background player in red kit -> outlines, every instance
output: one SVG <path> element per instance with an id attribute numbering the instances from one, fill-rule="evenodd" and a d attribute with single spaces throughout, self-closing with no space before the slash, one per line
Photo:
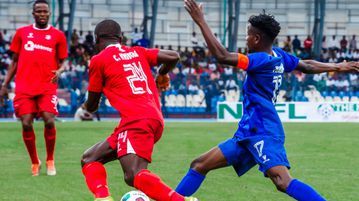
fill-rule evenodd
<path id="1" fill-rule="evenodd" d="M 119 24 L 112 20 L 104 20 L 95 27 L 96 46 L 100 53 L 91 59 L 89 70 L 88 100 L 84 103 L 83 107 L 91 112 L 97 111 L 102 91 L 106 96 L 113 107 L 120 112 L 122 119 L 120 123 L 115 129 L 112 135 L 105 140 L 94 145 L 84 153 L 82 160 L 82 169 L 88 187 L 94 195 L 96 200 L 113 200 L 110 196 L 106 179 L 106 171 L 103 164 L 118 159 L 123 169 L 126 184 L 142 191 L 151 198 L 158 201 L 171 201 L 198 200 L 194 198 L 184 198 L 169 187 L 156 175 L 147 170 L 147 166 L 151 161 L 151 157 L 154 145 L 162 135 L 164 123 L 160 108 L 159 97 L 154 79 L 151 73 L 150 66 L 163 64 L 156 79 L 158 88 L 165 91 L 169 86 L 169 77 L 167 73 L 175 66 L 179 59 L 178 53 L 174 51 L 121 46 L 121 29 Z"/>
<path id="2" fill-rule="evenodd" d="M 0 93 L 0 98 L 7 97 L 8 91 L 8 85 L 16 73 L 15 85 L 16 84 L 15 90 L 14 107 L 16 116 L 21 118 L 23 139 L 31 159 L 32 165 L 32 176 L 38 176 L 41 163 L 37 154 L 35 139 L 35 134 L 33 128 L 33 120 L 38 114 L 42 117 L 45 125 L 44 132 L 47 156 L 46 161 L 48 175 L 56 175 L 56 171 L 54 163 L 54 152 L 56 133 L 54 121 L 55 115 L 58 113 L 57 108 L 57 98 L 56 93 L 58 76 L 64 71 L 63 63 L 67 56 L 67 48 L 66 39 L 63 33 L 48 24 L 50 13 L 48 2 L 44 0 L 36 0 L 33 5 L 33 15 L 35 23 L 18 29 L 16 32 L 10 47 L 10 50 L 14 53 L 12 62 L 8 70 L 8 73 L 2 85 Z"/>

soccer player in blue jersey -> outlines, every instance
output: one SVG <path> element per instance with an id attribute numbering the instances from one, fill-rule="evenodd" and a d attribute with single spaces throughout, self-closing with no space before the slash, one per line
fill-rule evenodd
<path id="1" fill-rule="evenodd" d="M 203 14 L 202 5 L 198 5 L 194 0 L 185 0 L 185 7 L 195 22 L 200 28 L 210 51 L 217 59 L 219 63 L 235 66 L 248 72 L 243 87 L 243 116 L 233 137 L 223 142 L 197 158 L 192 162 L 188 172 L 177 187 L 176 191 L 185 196 L 192 195 L 200 186 L 209 171 L 223 167 L 232 166 L 240 177 L 258 163 L 261 172 L 272 180 L 278 190 L 285 193 L 299 201 L 321 201 L 326 200 L 310 186 L 297 179 L 292 178 L 289 173 L 290 164 L 287 159 L 284 143 L 285 139 L 283 127 L 274 106 L 279 88 L 282 82 L 283 73 L 295 70 L 310 74 L 326 72 L 335 72 L 358 71 L 359 64 L 355 62 L 341 63 L 337 64 L 331 63 L 323 63 L 312 60 L 301 60 L 277 48 L 271 46 L 280 31 L 280 26 L 273 16 L 263 13 L 249 18 L 246 39 L 249 52 L 248 56 L 232 52 L 228 52 L 216 39 L 205 20 Z"/>

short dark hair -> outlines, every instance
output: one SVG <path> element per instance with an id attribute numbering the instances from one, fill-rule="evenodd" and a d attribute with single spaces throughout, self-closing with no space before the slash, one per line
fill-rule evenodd
<path id="1" fill-rule="evenodd" d="M 264 13 L 262 13 L 258 15 L 253 15 L 249 18 L 248 22 L 254 27 L 263 33 L 268 40 L 270 40 L 272 43 L 279 33 L 281 28 L 279 22 L 276 21 L 273 15 L 269 14 L 267 14 L 263 12 Z"/>
<path id="2" fill-rule="evenodd" d="M 49 5 L 48 1 L 46 0 L 35 0 L 33 4 L 33 9 L 34 9 L 36 4 L 44 3 L 45 4 Z"/>
<path id="3" fill-rule="evenodd" d="M 110 19 L 106 19 L 97 24 L 94 32 L 97 37 L 102 38 L 118 38 L 122 36 L 121 28 L 119 24 L 115 21 Z"/>

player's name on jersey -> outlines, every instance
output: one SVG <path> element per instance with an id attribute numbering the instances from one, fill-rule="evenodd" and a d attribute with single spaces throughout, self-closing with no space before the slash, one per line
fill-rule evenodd
<path id="1" fill-rule="evenodd" d="M 135 51 L 131 51 L 133 52 L 121 53 L 120 53 L 113 55 L 113 57 L 116 61 L 125 60 L 132 60 L 134 58 L 139 57 L 138 53 Z"/>

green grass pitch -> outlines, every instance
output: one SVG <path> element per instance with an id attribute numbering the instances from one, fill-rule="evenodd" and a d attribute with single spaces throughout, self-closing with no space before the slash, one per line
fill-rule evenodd
<path id="1" fill-rule="evenodd" d="M 45 176 L 45 168 L 43 168 L 39 177 L 30 177 L 30 161 L 22 141 L 20 123 L 0 123 L 0 201 L 78 201 L 93 200 L 92 196 L 86 186 L 80 167 L 80 158 L 85 150 L 95 143 L 105 138 L 110 134 L 117 123 L 105 122 L 67 122 L 57 124 L 56 162 L 58 174 L 54 177 Z M 286 130 L 286 145 L 288 156 L 292 166 L 291 175 L 310 184 L 329 200 L 354 201 L 359 199 L 359 123 L 289 123 L 284 125 Z M 153 155 L 153 163 L 149 166 L 150 170 L 161 176 L 164 181 L 174 188 L 187 171 L 190 163 L 195 157 L 224 140 L 232 136 L 236 128 L 236 123 L 172 123 L 166 123 L 164 135 L 155 148 Z M 200 189 L 195 195 L 202 201 L 288 201 L 292 199 L 282 193 L 277 192 L 270 180 L 263 177 L 256 167 L 239 179 L 230 167 L 210 172 Z M 122 171 L 118 162 L 115 161 L 106 165 L 110 190 L 116 201 L 126 192 L 132 189 L 124 184 Z M 37 139 L 38 152 L 41 160 L 45 162 L 45 154 L 42 123 L 38 122 L 35 126 Z"/>

